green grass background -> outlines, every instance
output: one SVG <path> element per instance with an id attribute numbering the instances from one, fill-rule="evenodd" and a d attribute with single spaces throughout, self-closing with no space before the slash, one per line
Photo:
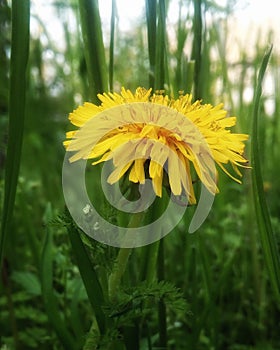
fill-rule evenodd
<path id="1" fill-rule="evenodd" d="M 250 43 L 250 49 L 236 42 L 239 52 L 233 61 L 229 49 L 230 28 L 228 19 L 234 10 L 234 1 L 229 1 L 226 7 L 217 6 L 214 1 L 143 1 L 143 15 L 125 32 L 119 30 L 117 2 L 113 1 L 109 29 L 100 20 L 97 1 L 52 1 L 50 5 L 63 33 L 63 42 L 58 43 L 51 38 L 52 23 L 44 18 L 44 10 L 36 15 L 27 0 L 1 1 L 0 6 L 0 194 L 1 222 L 0 349 L 95 349 L 94 335 L 87 337 L 94 316 L 105 334 L 102 349 L 184 349 L 280 350 L 279 265 L 279 196 L 280 132 L 279 51 L 266 45 L 274 41 L 274 32 L 267 33 L 266 41 Z M 180 289 L 180 298 L 186 301 L 183 308 L 178 307 L 175 296 L 156 309 L 139 285 L 119 306 L 110 306 L 111 313 L 117 314 L 121 306 L 121 316 L 108 318 L 100 306 L 106 298 L 107 280 L 117 251 L 92 242 L 84 244 L 75 229 L 61 218 L 64 212 L 64 201 L 61 183 L 61 169 L 65 151 L 62 145 L 66 132 L 70 127 L 66 116 L 83 101 L 96 101 L 96 93 L 110 90 L 119 91 L 121 86 L 132 89 L 141 86 L 165 90 L 176 97 L 179 90 L 190 92 L 207 103 L 224 103 L 230 114 L 239 117 L 235 131 L 251 134 L 246 146 L 246 155 L 253 169 L 243 169 L 243 185 L 238 185 L 221 172 L 219 178 L 220 193 L 216 197 L 209 217 L 196 234 L 187 234 L 190 210 L 185 219 L 164 240 L 164 258 L 157 257 L 158 277 Z M 162 248 L 152 246 L 133 251 L 123 283 L 127 287 L 152 279 L 155 268 L 155 251 Z M 175 3 L 179 4 L 177 22 L 170 24 L 168 15 Z M 117 341 L 115 332 L 125 325 L 125 343 Z M 271 82 L 272 90 L 268 93 L 261 90 L 267 77 Z M 30 20 L 41 31 L 29 35 Z M 253 92 L 251 98 L 246 97 L 245 91 Z M 162 294 L 153 288 L 154 297 Z M 273 107 L 272 111 L 267 108 L 269 102 Z M 165 284 L 161 291 L 169 290 Z"/>

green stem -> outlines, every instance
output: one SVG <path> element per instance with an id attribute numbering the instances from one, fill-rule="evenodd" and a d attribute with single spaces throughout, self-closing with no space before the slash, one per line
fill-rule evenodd
<path id="1" fill-rule="evenodd" d="M 132 251 L 132 248 L 120 248 L 120 249 L 111 274 L 109 278 L 109 297 L 111 300 L 115 300 L 117 296 L 116 295 L 119 289 L 121 283 L 121 279 L 125 271 L 128 260 L 130 255 Z M 133 215 L 129 224 L 128 225 L 128 229 L 132 227 L 138 227 L 144 216 L 144 212 L 140 212 Z"/>
<path id="2" fill-rule="evenodd" d="M 112 273 L 109 278 L 109 295 L 110 299 L 115 299 L 116 297 L 116 293 L 118 290 L 120 283 L 122 277 L 126 268 L 127 263 L 130 255 L 132 251 L 132 248 L 120 248 Z"/>

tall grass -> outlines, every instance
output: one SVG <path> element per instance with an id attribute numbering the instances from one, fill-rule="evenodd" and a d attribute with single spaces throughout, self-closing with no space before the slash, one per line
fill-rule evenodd
<path id="1" fill-rule="evenodd" d="M 253 192 L 256 214 L 264 255 L 273 289 L 276 295 L 277 299 L 279 299 L 280 293 L 280 260 L 277 243 L 272 227 L 270 215 L 263 187 L 263 179 L 261 167 L 259 134 L 259 118 L 260 102 L 262 90 L 262 86 L 265 73 L 273 47 L 271 46 L 265 55 L 261 64 L 256 87 L 253 108 L 252 131 L 252 144 L 251 153 L 253 170 L 252 175 Z"/>
<path id="2" fill-rule="evenodd" d="M 97 0 L 90 1 L 84 0 L 79 0 L 79 9 L 81 18 L 81 22 L 84 44 L 84 49 L 87 68 L 87 74 L 89 81 L 89 85 L 91 93 L 91 98 L 93 102 L 98 102 L 97 94 L 108 90 L 108 71 L 105 56 L 101 23 L 98 4 Z"/>

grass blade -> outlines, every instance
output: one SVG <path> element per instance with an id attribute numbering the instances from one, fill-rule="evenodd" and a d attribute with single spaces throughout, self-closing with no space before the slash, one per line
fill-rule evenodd
<path id="1" fill-rule="evenodd" d="M 150 87 L 156 90 L 164 89 L 164 85 L 166 82 L 167 71 L 166 62 L 166 9 L 165 0 L 157 2 L 157 0 L 146 0 L 145 4 L 146 14 L 147 27 L 148 41 L 148 47 L 150 67 L 149 78 Z"/>
<path id="2" fill-rule="evenodd" d="M 106 322 L 104 313 L 102 307 L 104 304 L 104 298 L 103 291 L 96 272 L 91 262 L 87 252 L 80 236 L 80 232 L 78 230 L 73 224 L 68 224 L 67 228 L 71 243 L 76 259 L 81 276 L 90 302 L 92 306 L 101 335 L 105 333 L 106 326 Z"/>
<path id="3" fill-rule="evenodd" d="M 110 41 L 109 60 L 109 85 L 110 91 L 113 91 L 114 63 L 114 50 L 115 30 L 115 26 L 117 14 L 116 1 L 114 0 L 112 0 L 111 22 L 110 37 Z"/>
<path id="4" fill-rule="evenodd" d="M 105 54 L 99 10 L 98 0 L 79 0 L 79 5 L 83 37 L 87 67 L 89 82 L 90 94 L 94 103 L 99 103 L 97 96 L 98 93 L 102 93 L 108 91 L 108 78 Z"/>
<path id="5" fill-rule="evenodd" d="M 156 53 L 156 30 L 157 24 L 156 26 L 157 10 L 156 12 L 157 1 L 155 0 L 146 0 L 145 3 L 146 14 L 147 28 L 148 41 L 149 63 L 150 61 L 149 81 L 150 87 L 154 88 L 155 80 L 155 75 Z"/>
<path id="6" fill-rule="evenodd" d="M 255 209 L 264 257 L 272 286 L 278 300 L 280 299 L 280 263 L 279 254 L 277 249 L 277 245 L 274 234 L 272 230 L 271 222 L 268 208 L 263 187 L 263 181 L 261 167 L 258 131 L 260 102 L 262 91 L 262 83 L 272 50 L 272 45 L 265 54 L 260 68 L 254 97 L 252 133 L 251 156 L 251 161 L 253 169 L 252 172 L 252 181 Z"/>
<path id="7" fill-rule="evenodd" d="M 2 222 L 0 234 L 0 266 L 1 264 L 7 234 L 12 217 L 16 193 L 17 184 L 20 164 L 24 125 L 25 111 L 26 87 L 26 75 L 29 52 L 29 32 L 30 10 L 30 4 L 29 0 L 12 0 L 12 36 L 11 47 L 10 70 L 9 103 L 9 131 L 6 162 L 4 203 L 3 205 Z"/>
<path id="8" fill-rule="evenodd" d="M 194 15 L 193 22 L 194 34 L 192 54 L 192 58 L 195 62 L 194 73 L 194 100 L 201 99 L 201 85 L 200 81 L 201 69 L 201 59 L 202 37 L 202 1 L 200 0 L 194 0 Z"/>
<path id="9" fill-rule="evenodd" d="M 158 90 L 164 89 L 167 76 L 166 63 L 166 9 L 164 0 L 160 1 L 158 5 L 159 8 L 157 30 L 156 51 L 156 55 L 155 76 L 155 89 Z"/>

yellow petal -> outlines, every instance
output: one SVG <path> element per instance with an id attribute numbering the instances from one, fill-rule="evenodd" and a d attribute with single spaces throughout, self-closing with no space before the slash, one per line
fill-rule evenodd
<path id="1" fill-rule="evenodd" d="M 100 108 L 92 103 L 87 102 L 82 106 L 80 106 L 75 110 L 73 112 L 69 114 L 69 118 L 72 124 L 77 126 L 80 127 L 86 123 L 89 119 L 93 117 L 100 112 Z"/>
<path id="2" fill-rule="evenodd" d="M 181 183 L 179 173 L 179 164 L 178 155 L 173 151 L 175 150 L 170 149 L 169 153 L 168 162 L 168 173 L 170 186 L 171 190 L 174 195 L 180 195 L 182 191 Z"/>
<path id="3" fill-rule="evenodd" d="M 130 167 L 132 163 L 132 161 L 126 164 L 126 165 L 122 167 L 123 166 L 116 167 L 116 168 L 110 175 L 107 180 L 108 183 L 111 184 L 112 184 L 118 181 L 127 171 Z"/>
<path id="4" fill-rule="evenodd" d="M 161 167 L 161 173 L 156 175 L 153 179 L 152 177 L 152 183 L 155 194 L 159 197 L 162 197 L 162 186 L 163 172 Z"/>
<path id="5" fill-rule="evenodd" d="M 129 180 L 135 183 L 145 184 L 145 179 L 144 164 L 146 160 L 144 159 L 136 159 L 134 162 L 134 163 L 129 175 Z"/>

